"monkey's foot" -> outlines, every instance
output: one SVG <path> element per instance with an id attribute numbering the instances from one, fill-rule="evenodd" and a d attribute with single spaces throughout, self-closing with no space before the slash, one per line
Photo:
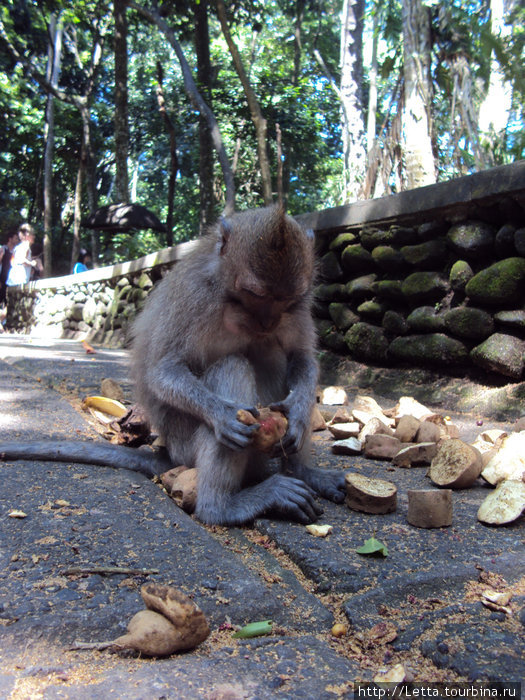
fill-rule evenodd
<path id="1" fill-rule="evenodd" d="M 320 496 L 336 503 L 341 503 L 345 500 L 346 492 L 345 473 L 335 470 L 324 470 L 312 468 L 301 465 L 293 468 L 294 476 L 304 481 L 309 486 Z"/>

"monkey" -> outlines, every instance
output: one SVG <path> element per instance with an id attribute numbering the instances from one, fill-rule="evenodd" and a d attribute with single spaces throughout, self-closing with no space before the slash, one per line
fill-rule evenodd
<path id="1" fill-rule="evenodd" d="M 315 263 L 313 231 L 306 232 L 279 205 L 241 212 L 219 220 L 152 290 L 132 329 L 132 370 L 137 398 L 149 420 L 164 440 L 169 459 L 120 446 L 74 442 L 29 444 L 0 443 L 1 459 L 48 459 L 74 461 L 132 469 L 151 477 L 179 464 L 197 468 L 198 488 L 195 516 L 203 523 L 229 526 L 246 524 L 261 516 L 275 514 L 305 524 L 316 520 L 322 512 L 315 495 L 341 503 L 345 494 L 344 472 L 315 469 L 311 464 L 309 429 L 319 371 L 316 356 L 316 336 L 311 310 Z M 283 412 L 288 420 L 288 430 L 271 457 L 280 457 L 280 469 L 276 469 L 274 460 L 250 446 L 258 424 L 248 426 L 236 419 L 241 407 L 257 417 L 261 404 Z"/>
<path id="2" fill-rule="evenodd" d="M 239 525 L 272 511 L 304 523 L 313 522 L 322 512 L 314 499 L 314 493 L 342 503 L 345 488 L 344 473 L 317 470 L 310 466 L 309 428 L 318 377 L 315 330 L 310 310 L 315 269 L 313 232 L 306 233 L 280 206 L 246 211 L 221 220 L 152 292 L 134 325 L 133 370 L 138 400 L 165 443 L 171 462 L 197 468 L 198 489 L 195 517 L 208 524 Z M 271 473 L 267 458 L 249 447 L 257 424 L 249 427 L 237 421 L 237 409 L 244 408 L 257 416 L 257 405 L 267 405 L 286 414 L 289 426 L 282 443 L 281 472 Z"/>

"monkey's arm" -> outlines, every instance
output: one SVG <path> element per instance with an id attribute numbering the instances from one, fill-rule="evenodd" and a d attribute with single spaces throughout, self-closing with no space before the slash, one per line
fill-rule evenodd
<path id="1" fill-rule="evenodd" d="M 0 457 L 1 461 L 18 460 L 34 460 L 81 463 L 118 468 L 123 468 L 142 473 L 149 477 L 157 476 L 168 470 L 173 466 L 169 459 L 133 448 L 117 445 L 94 442 L 66 441 L 34 441 L 32 442 L 0 442 Z"/>
<path id="2" fill-rule="evenodd" d="M 237 451 L 248 447 L 252 440 L 253 433 L 258 429 L 259 423 L 247 427 L 237 419 L 237 411 L 242 408 L 258 416 L 257 409 L 252 406 L 239 405 L 225 399 L 207 387 L 203 381 L 192 373 L 188 366 L 184 362 L 175 360 L 169 357 L 164 357 L 158 364 L 150 369 L 148 373 L 148 383 L 156 398 L 168 405 L 185 412 L 204 422 L 213 430 L 218 441 L 230 449 Z M 230 381 L 235 382 L 236 377 L 232 376 Z"/>
<path id="3" fill-rule="evenodd" d="M 311 413 L 315 397 L 315 392 L 318 376 L 318 365 L 312 354 L 305 351 L 295 351 L 288 356 L 286 380 L 289 393 L 284 400 L 271 405 L 271 409 L 282 411 L 287 415 L 289 423 L 288 430 L 282 442 L 282 448 L 288 454 L 293 454 L 299 452 L 309 431 Z"/>

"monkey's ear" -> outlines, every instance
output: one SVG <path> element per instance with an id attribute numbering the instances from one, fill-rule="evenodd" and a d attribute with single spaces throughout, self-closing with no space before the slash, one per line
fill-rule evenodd
<path id="1" fill-rule="evenodd" d="M 226 251 L 227 244 L 232 231 L 231 224 L 222 216 L 219 221 L 218 232 L 217 250 L 219 255 L 224 255 Z"/>

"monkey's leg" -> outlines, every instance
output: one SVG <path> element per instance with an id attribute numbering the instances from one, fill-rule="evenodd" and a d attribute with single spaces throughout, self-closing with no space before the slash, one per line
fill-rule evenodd
<path id="1" fill-rule="evenodd" d="M 321 511 L 314 502 L 312 490 L 299 480 L 276 474 L 253 486 L 242 488 L 249 461 L 255 459 L 260 460 L 261 456 L 248 449 L 240 451 L 231 449 L 219 443 L 213 431 L 202 423 L 195 436 L 196 451 L 195 464 L 198 470 L 198 493 L 195 514 L 201 521 L 212 524 L 236 525 L 246 523 L 272 510 L 305 523 L 315 520 Z M 230 356 L 212 366 L 205 375 L 204 381 L 209 388 L 226 400 L 254 406 L 257 401 L 255 374 L 248 360 L 242 357 Z"/>
<path id="2" fill-rule="evenodd" d="M 282 459 L 283 471 L 289 471 L 294 477 L 303 481 L 317 494 L 322 497 L 337 503 L 343 503 L 346 493 L 345 475 L 343 471 L 333 470 L 323 470 L 309 466 L 310 456 L 310 440 L 307 439 L 302 449 L 298 453 L 290 455 Z"/>

